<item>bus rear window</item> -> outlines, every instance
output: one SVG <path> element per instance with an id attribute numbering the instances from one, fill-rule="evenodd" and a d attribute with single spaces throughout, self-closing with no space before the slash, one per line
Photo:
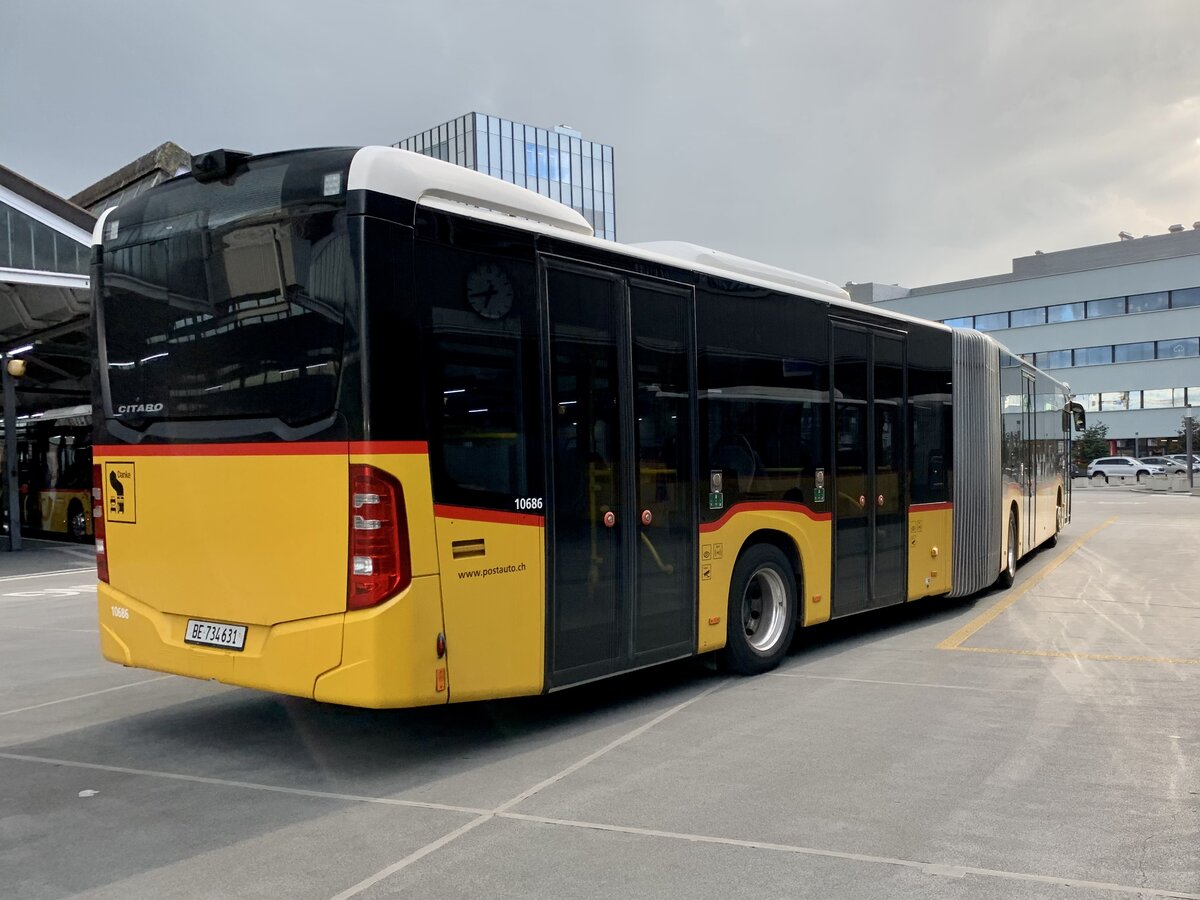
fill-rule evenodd
<path id="1" fill-rule="evenodd" d="M 188 178 L 165 186 L 131 208 L 118 208 L 106 223 L 102 273 L 101 312 L 105 345 L 105 387 L 112 415 L 133 425 L 159 419 L 273 418 L 296 426 L 328 416 L 334 409 L 342 360 L 343 322 L 356 285 L 344 207 L 340 197 L 323 197 L 321 167 L 304 166 L 317 188 L 308 196 L 293 194 L 287 206 L 282 203 L 293 175 L 285 163 L 250 169 L 231 184 L 201 185 Z"/>

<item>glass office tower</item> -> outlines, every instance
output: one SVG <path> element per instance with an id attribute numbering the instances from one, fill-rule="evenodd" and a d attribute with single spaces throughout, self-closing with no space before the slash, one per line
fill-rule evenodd
<path id="1" fill-rule="evenodd" d="M 396 147 L 417 152 L 470 168 L 527 188 L 571 207 L 581 214 L 594 229 L 596 237 L 616 240 L 612 147 L 583 139 L 579 132 L 561 125 L 549 130 L 479 113 L 472 112 L 397 143 Z"/>

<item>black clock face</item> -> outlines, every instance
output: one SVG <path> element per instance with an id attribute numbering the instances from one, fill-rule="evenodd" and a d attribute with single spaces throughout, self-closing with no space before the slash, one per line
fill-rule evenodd
<path id="1" fill-rule="evenodd" d="M 498 266 L 489 264 L 480 266 L 471 272 L 467 279 L 467 298 L 472 308 L 481 316 L 491 319 L 500 319 L 510 311 L 513 301 L 513 287 L 504 271 Z"/>

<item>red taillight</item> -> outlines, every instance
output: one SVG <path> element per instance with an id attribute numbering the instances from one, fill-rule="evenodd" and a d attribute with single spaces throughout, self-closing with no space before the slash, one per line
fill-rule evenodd
<path id="1" fill-rule="evenodd" d="M 411 568 L 405 506 L 401 485 L 390 475 L 372 466 L 350 465 L 350 528 L 347 609 L 360 609 L 376 605 L 407 587 L 411 580 Z"/>
<path id="2" fill-rule="evenodd" d="M 106 534 L 103 493 L 102 468 L 100 464 L 93 464 L 92 506 L 93 526 L 96 554 L 98 580 L 109 583 L 109 571 L 106 542 Z"/>

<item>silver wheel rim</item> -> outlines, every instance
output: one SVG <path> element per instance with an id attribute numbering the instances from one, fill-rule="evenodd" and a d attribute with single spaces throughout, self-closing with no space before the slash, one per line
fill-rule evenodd
<path id="1" fill-rule="evenodd" d="M 787 616 L 787 592 L 782 576 L 772 568 L 764 567 L 757 570 L 748 581 L 742 597 L 742 621 L 748 644 L 757 652 L 764 653 L 771 651 L 778 643 L 784 632 Z"/>

